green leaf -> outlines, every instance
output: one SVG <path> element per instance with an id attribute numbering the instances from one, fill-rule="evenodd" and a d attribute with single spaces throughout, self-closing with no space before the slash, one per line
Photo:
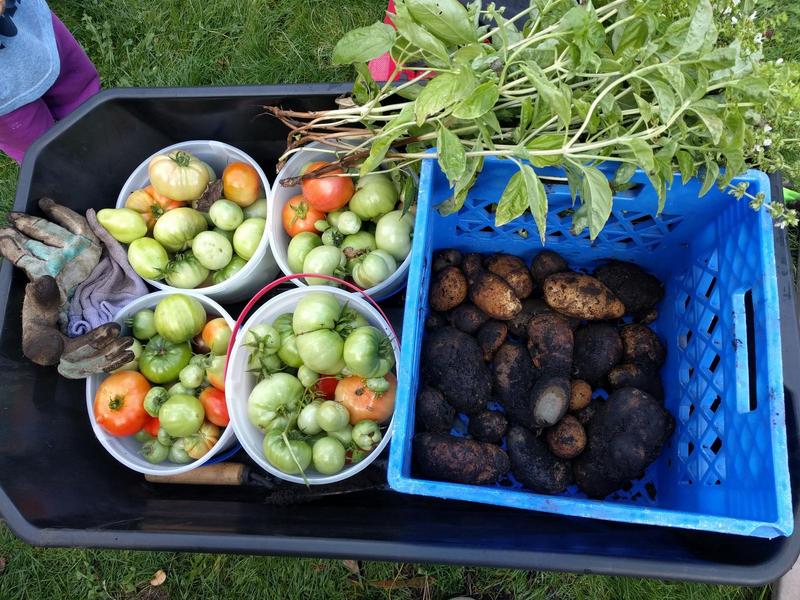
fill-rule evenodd
<path id="1" fill-rule="evenodd" d="M 451 45 L 462 45 L 477 41 L 477 32 L 471 24 L 466 8 L 456 0 L 405 0 L 406 7 L 415 21 L 437 37 Z"/>
<path id="2" fill-rule="evenodd" d="M 681 174 L 682 183 L 685 184 L 696 174 L 696 168 L 694 162 L 694 158 L 691 153 L 685 150 L 679 150 L 676 154 L 676 156 Z"/>
<path id="3" fill-rule="evenodd" d="M 709 133 L 714 144 L 719 144 L 724 125 L 722 119 L 716 114 L 720 107 L 717 103 L 710 99 L 706 99 L 695 102 L 688 109 L 693 112 L 701 119 Z"/>
<path id="4" fill-rule="evenodd" d="M 525 212 L 529 205 L 528 200 L 527 186 L 522 171 L 519 171 L 512 176 L 503 192 L 497 207 L 495 215 L 495 226 L 501 226 L 517 218 Z"/>
<path id="5" fill-rule="evenodd" d="M 437 207 L 440 214 L 446 216 L 460 210 L 463 205 L 470 190 L 482 168 L 484 160 L 484 156 L 476 156 L 474 155 L 467 158 L 467 164 L 464 175 L 457 182 L 453 191 L 453 195 Z M 472 147 L 471 152 L 481 152 L 483 147 L 479 138 Z"/>
<path id="6" fill-rule="evenodd" d="M 719 176 L 719 167 L 716 162 L 706 157 L 703 181 L 701 189 L 698 196 L 701 197 L 708 193 Z"/>
<path id="7" fill-rule="evenodd" d="M 612 40 L 612 47 L 615 55 L 619 56 L 629 48 L 638 49 L 643 45 L 649 34 L 647 24 L 643 19 L 636 19 L 614 30 Z"/>
<path id="8" fill-rule="evenodd" d="M 450 182 L 452 188 L 458 179 L 463 175 L 466 168 L 466 153 L 463 145 L 459 137 L 445 127 L 441 127 L 439 131 L 437 144 L 438 152 L 438 162 Z"/>
<path id="9" fill-rule="evenodd" d="M 668 84 L 657 78 L 651 77 L 646 80 L 648 84 L 652 89 L 654 93 L 659 106 L 659 113 L 662 121 L 667 122 L 674 111 L 676 107 L 676 99 L 671 88 Z"/>
<path id="10" fill-rule="evenodd" d="M 394 43 L 396 36 L 395 28 L 385 23 L 375 23 L 369 26 L 352 30 L 345 34 L 337 43 L 333 51 L 332 60 L 333 64 L 349 64 L 357 62 L 366 62 L 380 56 L 389 51 Z"/>
<path id="11" fill-rule="evenodd" d="M 699 58 L 700 64 L 713 71 L 721 69 L 725 69 L 733 67 L 736 63 L 740 52 L 740 43 L 738 39 L 733 43 L 726 47 L 716 48 L 710 52 L 702 54 Z"/>
<path id="12" fill-rule="evenodd" d="M 686 80 L 683 73 L 680 68 L 673 65 L 664 65 L 659 69 L 659 73 L 663 78 L 679 96 L 683 96 L 686 85 Z"/>
<path id="13" fill-rule="evenodd" d="M 479 124 L 483 124 L 484 125 L 497 134 L 502 134 L 502 129 L 497 117 L 494 111 L 487 112 L 478 119 Z"/>
<path id="14" fill-rule="evenodd" d="M 630 149 L 639 165 L 647 174 L 652 174 L 655 169 L 654 155 L 651 147 L 647 142 L 640 138 L 632 138 L 628 139 L 623 139 L 622 143 Z"/>
<path id="15" fill-rule="evenodd" d="M 532 100 L 529 96 L 525 96 L 522 100 L 520 110 L 519 123 L 514 132 L 514 141 L 518 143 L 526 136 L 529 127 L 532 121 L 534 112 Z"/>
<path id="16" fill-rule="evenodd" d="M 610 185 L 604 174 L 595 167 L 583 167 L 583 178 L 580 189 L 582 204 L 586 211 L 586 220 L 590 233 L 590 238 L 595 239 L 606 223 L 611 213 L 613 199 Z"/>
<path id="17" fill-rule="evenodd" d="M 352 95 L 355 102 L 360 105 L 364 105 L 377 96 L 379 92 L 379 88 L 372 77 L 368 67 L 366 63 L 355 63 L 354 65 L 357 75 L 353 85 Z"/>
<path id="18" fill-rule="evenodd" d="M 629 163 L 621 163 L 616 172 L 613 181 L 613 187 L 617 189 L 628 183 L 636 172 L 637 168 L 636 165 Z"/>
<path id="19" fill-rule="evenodd" d="M 549 81 L 539 65 L 533 62 L 529 61 L 522 64 L 521 67 L 527 78 L 537 89 L 540 95 L 558 117 L 564 126 L 568 126 L 571 120 L 571 104 L 569 98 L 558 88 Z"/>
<path id="20" fill-rule="evenodd" d="M 565 164 L 565 169 L 570 190 L 573 206 L 575 202 L 577 194 L 581 186 L 583 175 L 582 168 L 576 163 L 570 160 Z"/>
<path id="21" fill-rule="evenodd" d="M 391 19 L 401 36 L 425 53 L 434 60 L 431 60 L 432 66 L 445 66 L 450 64 L 450 58 L 447 48 L 443 42 L 413 20 L 401 2 L 396 2 L 396 13 L 392 15 Z"/>
<path id="22" fill-rule="evenodd" d="M 691 85 L 693 86 L 689 91 L 687 99 L 690 102 L 694 102 L 701 99 L 706 95 L 709 82 L 709 70 L 702 66 L 698 66 L 695 73 L 695 79 Z"/>
<path id="23" fill-rule="evenodd" d="M 540 236 L 541 241 L 544 245 L 546 233 L 546 221 L 548 209 L 548 199 L 543 184 L 531 167 L 527 165 L 522 165 L 521 170 L 525 184 L 528 200 L 528 205 L 536 223 Z"/>
<path id="24" fill-rule="evenodd" d="M 700 52 L 708 52 L 713 46 L 716 41 L 717 35 L 717 30 L 714 22 L 713 9 L 710 0 L 699 0 L 695 11 L 691 19 L 687 33 L 680 50 L 680 55 L 692 54 Z"/>
<path id="25" fill-rule="evenodd" d="M 653 109 L 651 103 L 645 100 L 640 96 L 634 92 L 634 97 L 635 101 L 643 119 L 647 122 L 651 121 L 653 116 Z"/>
<path id="26" fill-rule="evenodd" d="M 537 136 L 525 145 L 528 151 L 540 151 L 559 150 L 563 148 L 564 143 L 564 135 L 556 133 L 545 133 Z M 559 164 L 562 160 L 564 154 L 540 155 L 532 155 L 529 153 L 525 156 L 534 166 L 539 167 L 549 166 Z"/>
<path id="27" fill-rule="evenodd" d="M 447 107 L 451 106 L 469 93 L 472 89 L 464 89 L 465 77 L 455 73 L 444 72 L 438 75 L 429 81 L 418 97 L 415 102 L 415 113 L 417 125 L 422 125 L 429 116 L 437 113 Z"/>
<path id="28" fill-rule="evenodd" d="M 454 107 L 452 115 L 460 119 L 475 119 L 490 111 L 495 105 L 499 97 L 500 92 L 497 84 L 490 82 L 486 82 L 476 87 L 464 100 Z"/>
<path id="29" fill-rule="evenodd" d="M 400 134 L 398 133 L 393 135 L 386 135 L 373 141 L 370 150 L 369 155 L 362 164 L 359 170 L 360 176 L 364 176 L 372 171 L 381 164 L 392 144 Z"/>

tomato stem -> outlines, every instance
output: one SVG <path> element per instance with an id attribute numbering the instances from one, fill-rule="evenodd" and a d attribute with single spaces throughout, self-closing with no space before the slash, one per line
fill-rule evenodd
<path id="1" fill-rule="evenodd" d="M 113 396 L 109 402 L 109 408 L 116 411 L 121 409 L 124 405 L 124 396 Z"/>

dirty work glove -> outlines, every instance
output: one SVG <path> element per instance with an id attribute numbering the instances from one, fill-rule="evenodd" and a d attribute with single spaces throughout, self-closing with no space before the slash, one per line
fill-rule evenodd
<path id="1" fill-rule="evenodd" d="M 94 373 L 111 371 L 132 360 L 134 356 L 130 348 L 133 343 L 132 338 L 119 337 L 120 327 L 115 323 L 106 324 L 80 337 L 70 338 L 61 333 L 58 326 L 60 319 L 65 319 L 68 298 L 78 284 L 87 278 L 99 261 L 101 246 L 82 216 L 48 199 L 42 199 L 39 205 L 48 216 L 63 226 L 36 217 L 15 213 L 8 216 L 13 226 L 0 229 L 0 253 L 8 260 L 25 271 L 30 281 L 26 287 L 22 315 L 22 353 L 38 365 L 58 365 L 59 372 L 67 378 L 80 379 Z"/>

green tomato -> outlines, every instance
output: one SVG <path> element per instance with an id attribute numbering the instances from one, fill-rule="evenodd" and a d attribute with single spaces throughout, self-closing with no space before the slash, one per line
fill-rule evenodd
<path id="1" fill-rule="evenodd" d="M 143 348 L 141 344 L 138 339 L 134 339 L 134 341 L 130 348 L 134 355 L 133 359 L 124 365 L 115 370 L 111 371 L 113 373 L 124 371 L 138 371 L 139 367 L 139 359 L 141 355 Z"/>
<path id="2" fill-rule="evenodd" d="M 283 363 L 292 368 L 299 368 L 302 364 L 302 360 L 298 354 L 295 335 L 294 336 L 292 325 L 293 315 L 290 313 L 286 313 L 279 316 L 273 323 L 273 327 L 278 330 L 281 336 L 281 346 L 278 352 L 278 356 Z"/>
<path id="3" fill-rule="evenodd" d="M 164 298 L 157 304 L 154 314 L 155 327 L 159 335 L 171 342 L 178 343 L 189 341 L 201 332 L 206 323 L 206 314 L 202 304 L 194 297 L 184 294 L 173 294 Z"/>
<path id="4" fill-rule="evenodd" d="M 382 434 L 380 428 L 377 423 L 371 420 L 361 420 L 353 427 L 352 434 L 353 442 L 360 448 L 366 451 L 370 451 L 379 444 L 382 438 Z"/>
<path id="5" fill-rule="evenodd" d="M 177 382 L 170 387 L 167 391 L 168 393 L 168 397 L 179 395 L 186 395 L 195 396 L 197 391 L 193 388 L 188 387 L 184 385 L 180 382 Z"/>
<path id="6" fill-rule="evenodd" d="M 140 213 L 128 208 L 106 208 L 97 212 L 96 217 L 101 226 L 108 231 L 111 236 L 116 240 L 122 243 L 130 243 L 145 236 L 148 230 L 146 222 Z"/>
<path id="7" fill-rule="evenodd" d="M 342 361 L 342 356 L 344 343 L 341 337 L 336 331 L 327 330 L 319 330 L 296 336 L 297 349 L 303 364 L 317 373 L 328 374 L 337 374 L 343 366 Z"/>
<path id="8" fill-rule="evenodd" d="M 343 252 L 339 248 L 332 246 L 323 245 L 312 249 L 306 256 L 303 265 L 302 272 L 329 275 L 340 274 L 346 265 L 346 258 Z M 310 285 L 336 285 L 334 282 L 318 278 L 306 278 L 306 282 Z"/>
<path id="9" fill-rule="evenodd" d="M 260 198 L 250 205 L 244 208 L 244 215 L 246 219 L 255 218 L 259 218 L 266 219 L 267 215 L 267 198 Z"/>
<path id="10" fill-rule="evenodd" d="M 377 246 L 375 238 L 373 234 L 367 231 L 363 231 L 347 236 L 343 241 L 341 245 L 342 250 L 346 251 L 348 248 L 355 252 L 372 251 L 376 250 Z"/>
<path id="11" fill-rule="evenodd" d="M 175 381 L 184 367 L 189 364 L 192 354 L 190 344 L 185 342 L 176 344 L 165 339 L 159 335 L 155 335 L 147 344 L 143 350 L 139 360 L 139 370 L 152 383 L 161 384 Z"/>
<path id="12" fill-rule="evenodd" d="M 189 395 L 176 395 L 170 397 L 162 406 L 159 412 L 159 423 L 171 437 L 183 437 L 188 436 L 198 431 L 204 422 L 205 414 L 202 404 L 196 397 Z"/>
<path id="13" fill-rule="evenodd" d="M 254 326 L 247 330 L 245 337 L 245 346 L 250 352 L 247 365 L 249 370 L 259 370 L 263 372 L 272 372 L 280 369 L 280 361 L 279 358 L 277 366 L 274 361 L 269 361 L 270 358 L 277 354 L 281 346 L 281 334 L 272 326 L 265 323 L 254 325 Z"/>
<path id="14" fill-rule="evenodd" d="M 297 426 L 300 431 L 307 435 L 315 435 L 321 432 L 322 430 L 317 421 L 317 412 L 322 403 L 320 400 L 315 400 L 304 407 L 300 412 L 297 421 Z"/>
<path id="15" fill-rule="evenodd" d="M 331 227 L 338 228 L 339 219 L 344 211 L 340 210 L 336 210 L 327 214 L 326 219 Z"/>
<path id="16" fill-rule="evenodd" d="M 137 442 L 144 443 L 156 439 L 149 432 L 144 429 L 134 434 L 134 438 Z"/>
<path id="17" fill-rule="evenodd" d="M 133 241 L 128 248 L 127 252 L 128 260 L 131 266 L 138 275 L 146 279 L 157 280 L 163 278 L 169 262 L 169 257 L 167 252 L 164 248 L 157 240 L 147 237 L 143 237 Z"/>
<path id="18" fill-rule="evenodd" d="M 392 211 L 398 200 L 398 192 L 390 178 L 384 174 L 375 173 L 362 176 L 356 184 L 356 190 L 347 207 L 362 219 L 367 220 L 375 219 Z"/>
<path id="19" fill-rule="evenodd" d="M 167 284 L 173 287 L 184 289 L 190 289 L 198 287 L 206 281 L 209 275 L 209 270 L 199 262 L 191 251 L 187 251 L 175 256 L 168 264 L 165 274 L 165 280 Z"/>
<path id="20" fill-rule="evenodd" d="M 140 449 L 140 453 L 145 460 L 153 464 L 157 464 L 165 461 L 168 457 L 170 448 L 162 444 L 157 440 L 151 440 L 144 443 Z"/>
<path id="21" fill-rule="evenodd" d="M 154 311 L 150 309 L 143 309 L 134 314 L 131 320 L 132 333 L 135 338 L 145 342 L 157 334 L 155 326 L 155 318 Z"/>
<path id="22" fill-rule="evenodd" d="M 362 224 L 361 218 L 353 211 L 344 211 L 339 218 L 338 230 L 345 235 L 350 235 L 355 234 L 360 231 Z"/>
<path id="23" fill-rule="evenodd" d="M 330 228 L 331 226 L 329 222 L 324 219 L 320 219 L 316 221 L 314 225 L 315 229 L 319 232 L 323 232 Z"/>
<path id="24" fill-rule="evenodd" d="M 153 230 L 153 236 L 168 252 L 180 252 L 189 248 L 191 242 L 197 234 L 208 229 L 206 218 L 197 210 L 187 207 L 179 207 L 167 212 L 157 220 Z"/>
<path id="25" fill-rule="evenodd" d="M 354 263 L 352 269 L 352 276 L 355 283 L 360 287 L 364 289 L 369 289 L 380 284 L 391 276 L 397 269 L 397 264 L 393 256 L 384 250 L 374 250 Z"/>
<path id="26" fill-rule="evenodd" d="M 398 210 L 388 213 L 379 219 L 376 229 L 375 237 L 378 248 L 386 251 L 390 254 L 398 261 L 402 262 L 409 253 L 411 249 L 411 236 L 413 225 L 413 220 L 410 214 L 403 215 L 402 211 Z"/>
<path id="27" fill-rule="evenodd" d="M 289 440 L 287 444 L 279 430 L 271 430 L 265 437 L 263 443 L 264 455 L 268 462 L 281 471 L 288 474 L 296 474 L 304 472 L 311 465 L 312 453 L 311 447 L 305 442 L 301 440 Z"/>
<path id="28" fill-rule="evenodd" d="M 205 377 L 205 370 L 200 366 L 192 364 L 189 364 L 181 370 L 179 376 L 180 382 L 186 389 L 193 389 L 198 387 L 202 384 Z"/>
<path id="29" fill-rule="evenodd" d="M 176 439 L 170 448 L 168 457 L 169 461 L 178 464 L 188 464 L 194 460 L 187 453 L 184 446 L 184 438 Z"/>
<path id="30" fill-rule="evenodd" d="M 212 167 L 206 162 L 199 159 L 195 159 L 204 166 L 209 176 L 209 184 L 215 181 L 218 179 L 216 174 Z"/>
<path id="31" fill-rule="evenodd" d="M 295 377 L 287 373 L 275 373 L 257 384 L 251 392 L 248 398 L 247 410 L 248 418 L 253 425 L 262 431 L 266 432 L 277 426 L 286 427 L 287 422 L 293 424 L 299 415 L 304 389 L 299 380 Z"/>
<path id="32" fill-rule="evenodd" d="M 348 369 L 356 375 L 366 378 L 373 378 L 384 377 L 396 363 L 391 342 L 385 334 L 373 326 L 365 326 L 356 329 L 346 338 L 343 349 L 343 358 Z"/>
<path id="33" fill-rule="evenodd" d="M 314 468 L 320 473 L 326 475 L 332 475 L 341 471 L 345 463 L 345 451 L 344 447 L 339 440 L 330 437 L 326 437 L 317 441 L 313 446 L 312 455 Z"/>
<path id="34" fill-rule="evenodd" d="M 234 255 L 229 263 L 222 269 L 213 273 L 212 280 L 214 284 L 218 284 L 230 278 L 241 270 L 247 263 L 247 261 L 238 256 Z"/>
<path id="35" fill-rule="evenodd" d="M 317 422 L 320 427 L 327 432 L 339 431 L 346 428 L 350 420 L 350 416 L 346 407 L 341 403 L 331 400 L 326 400 L 319 408 L 317 412 Z"/>
<path id="36" fill-rule="evenodd" d="M 328 246 L 339 247 L 346 236 L 336 227 L 331 226 L 323 231 L 320 238 L 324 246 Z"/>
<path id="37" fill-rule="evenodd" d="M 198 234 L 192 241 L 192 252 L 202 266 L 210 270 L 218 270 L 224 268 L 230 261 L 233 255 L 233 249 L 230 241 L 224 236 L 218 233 L 211 231 L 205 231 Z"/>
<path id="38" fill-rule="evenodd" d="M 301 382 L 305 388 L 310 388 L 314 386 L 319 379 L 319 374 L 309 368 L 305 365 L 301 365 L 298 369 L 297 377 Z"/>
<path id="39" fill-rule="evenodd" d="M 343 308 L 340 316 L 337 320 L 336 331 L 345 338 L 357 328 L 367 326 L 370 324 L 362 314 L 347 304 L 345 304 Z"/>
<path id="40" fill-rule="evenodd" d="M 162 387 L 157 386 L 151 388 L 145 396 L 143 405 L 146 412 L 152 417 L 158 417 L 158 412 L 163 404 L 168 398 L 168 393 L 166 389 Z"/>
<path id="41" fill-rule="evenodd" d="M 164 428 L 160 426 L 158 432 L 156 439 L 163 445 L 167 447 L 170 447 L 174 441 L 172 436 L 169 435 Z"/>
<path id="42" fill-rule="evenodd" d="M 352 442 L 352 433 L 353 427 L 349 424 L 340 430 L 328 432 L 328 435 L 336 439 L 346 446 Z"/>
<path id="43" fill-rule="evenodd" d="M 294 273 L 298 273 L 302 272 L 305 258 L 311 250 L 322 245 L 322 240 L 319 236 L 311 232 L 300 232 L 290 240 L 287 251 L 287 257 L 290 270 Z"/>
<path id="44" fill-rule="evenodd" d="M 322 329 L 334 329 L 343 309 L 334 295 L 326 292 L 312 292 L 304 295 L 296 305 L 292 318 L 292 330 L 294 334 L 298 335 Z"/>
<path id="45" fill-rule="evenodd" d="M 227 239 L 232 244 L 233 240 L 233 236 L 234 232 L 232 231 L 228 231 L 217 227 L 213 227 L 212 231 L 221 235 Z"/>
<path id="46" fill-rule="evenodd" d="M 238 256 L 248 261 L 254 254 L 263 236 L 266 222 L 264 218 L 248 218 L 235 231 L 233 241 L 233 248 Z"/>
<path id="47" fill-rule="evenodd" d="M 209 210 L 209 216 L 214 225 L 219 228 L 226 231 L 234 231 L 244 220 L 244 213 L 241 207 L 232 201 L 224 199 L 220 199 L 213 203 Z"/>

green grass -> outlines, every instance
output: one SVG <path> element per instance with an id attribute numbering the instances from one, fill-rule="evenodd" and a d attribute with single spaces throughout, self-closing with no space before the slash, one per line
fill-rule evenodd
<path id="1" fill-rule="evenodd" d="M 129 552 L 68 549 L 34 549 L 17 540 L 4 526 L 0 526 L 0 599 L 11 598 L 251 598 L 449 598 L 459 595 L 487 598 L 661 599 L 766 598 L 768 590 L 685 584 L 632 579 L 501 570 L 364 562 L 358 577 L 351 573 L 339 561 L 156 552 Z M 349 80 L 349 70 L 329 67 L 329 57 L 334 40 L 353 26 L 369 23 L 380 17 L 387 0 L 349 0 L 345 2 L 301 0 L 184 0 L 177 2 L 90 0 L 80 3 L 63 0 L 51 0 L 50 4 L 77 37 L 99 69 L 104 86 L 160 86 L 258 84 Z M 0 154 L 0 215 L 5 214 L 13 201 L 18 170 L 16 164 Z M 800 59 L 800 35 L 782 33 L 780 53 L 786 60 Z M 160 568 L 167 574 L 166 583 L 155 589 L 147 583 Z M 783 0 L 764 0 L 765 11 L 785 6 Z"/>

